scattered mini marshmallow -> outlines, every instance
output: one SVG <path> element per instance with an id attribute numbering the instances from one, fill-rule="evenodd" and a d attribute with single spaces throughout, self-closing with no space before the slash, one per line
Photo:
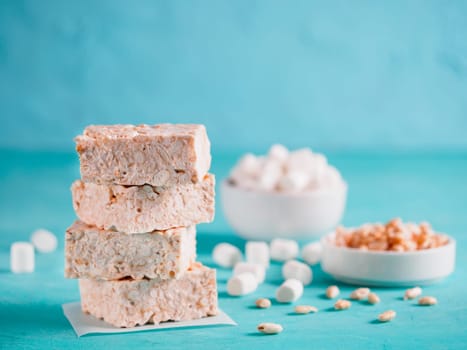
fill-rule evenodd
<path id="1" fill-rule="evenodd" d="M 213 250 L 212 257 L 215 263 L 222 267 L 227 268 L 231 268 L 235 265 L 242 260 L 242 254 L 240 250 L 232 244 L 226 243 L 218 243 Z"/>
<path id="2" fill-rule="evenodd" d="M 269 267 L 270 259 L 269 247 L 266 242 L 258 241 L 250 241 L 246 243 L 245 248 L 246 261 L 251 263 L 262 264 L 265 268 Z"/>
<path id="3" fill-rule="evenodd" d="M 312 281 L 313 274 L 311 268 L 307 265 L 303 263 L 296 260 L 290 260 L 283 265 L 282 270 L 282 274 L 285 279 L 296 279 L 300 281 L 304 285 L 309 285 Z"/>
<path id="4" fill-rule="evenodd" d="M 34 247 L 31 243 L 27 242 L 16 242 L 11 245 L 10 252 L 10 268 L 13 273 L 31 273 L 34 271 L 35 265 Z"/>
<path id="5" fill-rule="evenodd" d="M 315 265 L 319 263 L 321 259 L 322 253 L 322 246 L 320 242 L 313 242 L 304 246 L 301 251 L 301 256 L 303 260 L 307 263 L 311 265 Z"/>
<path id="6" fill-rule="evenodd" d="M 57 247 L 57 239 L 55 235 L 51 232 L 47 230 L 43 229 L 38 229 L 32 233 L 30 238 L 31 242 L 37 250 L 42 253 L 49 253 L 55 251 Z"/>
<path id="7" fill-rule="evenodd" d="M 289 278 L 276 290 L 276 300 L 281 303 L 290 303 L 295 301 L 299 299 L 302 295 L 304 290 L 303 285 L 301 281 L 293 278 Z"/>
<path id="8" fill-rule="evenodd" d="M 227 284 L 227 291 L 229 295 L 234 296 L 240 296 L 252 293 L 257 289 L 258 285 L 256 276 L 249 272 L 246 272 L 241 274 L 234 276 L 230 278 Z"/>
<path id="9" fill-rule="evenodd" d="M 265 278 L 265 268 L 263 265 L 255 263 L 245 262 L 238 262 L 235 266 L 233 272 L 233 276 L 238 275 L 243 273 L 248 272 L 252 273 L 256 278 L 258 283 L 260 284 L 264 282 Z"/>
<path id="10" fill-rule="evenodd" d="M 299 247 L 297 242 L 293 240 L 276 238 L 271 241 L 270 246 L 270 255 L 271 259 L 278 261 L 285 261 L 296 258 L 299 252 Z"/>

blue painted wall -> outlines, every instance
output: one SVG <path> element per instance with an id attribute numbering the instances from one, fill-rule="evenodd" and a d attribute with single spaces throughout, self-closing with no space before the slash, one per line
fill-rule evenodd
<path id="1" fill-rule="evenodd" d="M 71 149 L 73 136 L 89 123 L 117 123 L 198 122 L 207 124 L 214 147 L 220 151 L 252 149 L 262 151 L 272 142 L 282 142 L 292 147 L 307 145 L 323 149 L 413 149 L 422 150 L 445 149 L 467 149 L 467 1 L 126 1 L 16 1 L 0 0 L 0 147 L 35 149 Z"/>

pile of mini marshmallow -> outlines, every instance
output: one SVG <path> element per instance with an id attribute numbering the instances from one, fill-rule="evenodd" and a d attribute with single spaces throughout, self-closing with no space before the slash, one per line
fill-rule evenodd
<path id="1" fill-rule="evenodd" d="M 300 252 L 298 243 L 296 241 L 287 239 L 273 239 L 269 245 L 265 242 L 253 241 L 247 242 L 245 248 L 245 261 L 243 261 L 243 253 L 235 246 L 228 243 L 221 243 L 215 246 L 213 253 L 213 259 L 215 263 L 224 268 L 233 268 L 232 276 L 227 283 L 227 294 L 234 296 L 239 296 L 252 293 L 257 289 L 258 285 L 265 281 L 266 271 L 270 263 L 270 259 L 284 263 L 282 267 L 282 274 L 284 281 L 276 291 L 276 300 L 281 303 L 288 303 L 296 301 L 302 296 L 304 287 L 312 282 L 313 274 L 310 265 L 315 265 L 320 261 L 321 257 L 322 248 L 319 242 L 310 243 L 302 248 L 301 253 L 301 257 L 306 263 L 296 260 Z"/>
<path id="2" fill-rule="evenodd" d="M 313 153 L 309 148 L 304 148 L 289 152 L 287 148 L 279 144 L 271 146 L 267 156 L 258 156 L 248 153 L 241 158 L 232 170 L 229 177 L 230 181 L 237 186 L 251 190 L 257 190 L 275 192 L 293 193 L 306 191 L 310 191 L 324 188 L 327 189 L 342 186 L 343 182 L 342 178 L 338 170 L 334 167 L 329 165 L 325 156 L 318 153 Z"/>
<path id="3" fill-rule="evenodd" d="M 31 234 L 30 242 L 15 242 L 11 245 L 10 252 L 10 268 L 13 273 L 32 273 L 35 268 L 35 249 L 41 253 L 51 253 L 57 248 L 57 239 L 55 235 L 49 231 L 44 229 L 38 229 Z"/>

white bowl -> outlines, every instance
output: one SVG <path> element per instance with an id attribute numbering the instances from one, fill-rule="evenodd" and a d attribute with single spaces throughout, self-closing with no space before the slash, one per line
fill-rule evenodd
<path id="1" fill-rule="evenodd" d="M 449 236 L 449 243 L 441 247 L 410 252 L 374 251 L 368 251 L 352 248 L 336 246 L 334 242 L 334 232 L 320 239 L 323 247 L 321 265 L 322 269 L 337 280 L 347 283 L 372 286 L 383 286 L 387 287 L 425 285 L 437 282 L 451 274 L 455 267 L 456 243 L 454 239 Z"/>
<path id="2" fill-rule="evenodd" d="M 226 219 L 238 235 L 246 239 L 255 240 L 270 240 L 276 238 L 304 239 L 320 236 L 333 229 L 339 224 L 344 212 L 346 200 L 347 186 L 344 182 L 338 188 L 318 190 L 293 194 L 264 192 L 244 189 L 234 185 L 224 180 L 221 187 L 221 193 L 223 209 Z"/>

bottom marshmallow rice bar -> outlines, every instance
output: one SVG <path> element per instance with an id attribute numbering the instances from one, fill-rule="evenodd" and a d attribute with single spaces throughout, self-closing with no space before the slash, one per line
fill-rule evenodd
<path id="1" fill-rule="evenodd" d="M 203 317 L 216 315 L 218 311 L 217 304 L 216 274 L 214 269 L 207 268 L 199 263 L 194 263 L 180 279 L 162 280 L 158 279 L 144 280 L 135 280 L 127 279 L 115 281 L 108 281 L 84 279 L 79 281 L 81 297 L 81 305 L 83 312 L 88 313 L 116 327 L 132 327 L 149 323 L 157 324 L 167 321 L 181 321 L 198 319 Z"/>
<path id="2" fill-rule="evenodd" d="M 123 232 L 103 230 L 86 224 L 78 220 L 66 231 L 65 246 L 65 278 L 89 278 L 107 280 L 116 280 L 124 278 L 140 279 L 144 278 L 175 279 L 181 277 L 189 267 L 196 260 L 196 233 L 195 226 L 175 228 L 163 231 L 154 231 L 149 233 L 129 234 Z"/>

